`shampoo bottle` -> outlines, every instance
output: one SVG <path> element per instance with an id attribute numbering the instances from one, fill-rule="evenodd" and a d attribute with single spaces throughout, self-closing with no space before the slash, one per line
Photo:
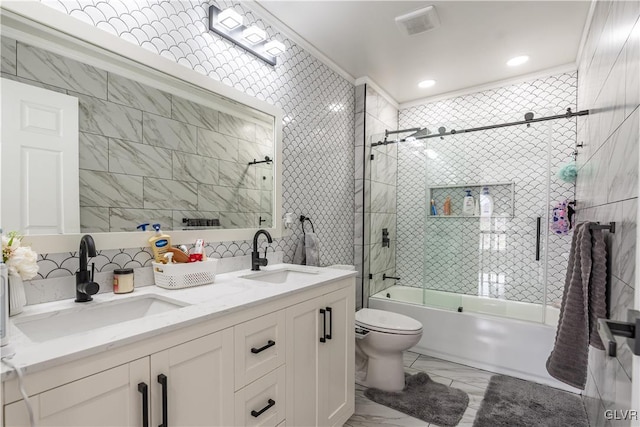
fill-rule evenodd
<path id="1" fill-rule="evenodd" d="M 472 216 L 474 213 L 474 198 L 471 194 L 471 190 L 465 190 L 466 194 L 463 200 L 462 214 L 465 216 Z"/>
<path id="2" fill-rule="evenodd" d="M 489 193 L 488 187 L 484 187 L 480 196 L 480 216 L 485 217 L 491 217 L 493 214 L 494 202 L 492 197 Z"/>
<path id="3" fill-rule="evenodd" d="M 163 234 L 160 228 L 160 224 L 153 224 L 153 227 L 156 232 L 154 236 L 149 239 L 149 243 L 151 247 L 154 257 L 154 261 L 157 263 L 163 263 L 164 255 L 168 250 L 171 246 L 171 238 L 168 234 Z"/>

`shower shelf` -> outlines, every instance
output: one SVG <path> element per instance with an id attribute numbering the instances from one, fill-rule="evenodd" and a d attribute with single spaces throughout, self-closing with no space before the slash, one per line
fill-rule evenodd
<path id="1" fill-rule="evenodd" d="M 427 217 L 434 218 L 482 218 L 479 216 L 466 216 L 460 215 L 462 207 L 462 201 L 465 194 L 464 189 L 469 189 L 476 200 L 478 200 L 483 187 L 488 187 L 490 193 L 494 200 L 494 214 L 489 218 L 512 218 L 514 214 L 515 182 L 495 182 L 491 183 L 473 183 L 431 186 L 427 188 L 426 193 L 428 203 L 433 199 L 436 203 L 438 215 L 427 215 Z M 452 210 L 453 215 L 442 215 L 443 204 L 447 196 L 451 198 Z"/>

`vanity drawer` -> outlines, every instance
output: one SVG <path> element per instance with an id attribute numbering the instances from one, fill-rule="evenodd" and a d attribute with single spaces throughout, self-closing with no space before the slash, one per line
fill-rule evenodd
<path id="1" fill-rule="evenodd" d="M 286 396 L 285 390 L 286 374 L 285 366 L 282 366 L 248 385 L 235 393 L 235 424 L 239 426 L 277 426 L 284 421 L 286 410 L 285 400 Z"/>
<path id="2" fill-rule="evenodd" d="M 235 353 L 236 357 L 235 370 L 235 390 L 238 390 L 285 363 L 285 311 L 281 310 L 252 320 L 241 324 L 234 327 L 235 339 Z"/>

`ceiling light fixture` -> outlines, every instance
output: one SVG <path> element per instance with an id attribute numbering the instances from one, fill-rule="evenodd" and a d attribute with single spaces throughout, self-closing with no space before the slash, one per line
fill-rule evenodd
<path id="1" fill-rule="evenodd" d="M 221 11 L 218 15 L 218 23 L 225 28 L 230 31 L 235 29 L 243 25 L 243 17 L 238 13 L 234 10 L 230 8 Z"/>
<path id="2" fill-rule="evenodd" d="M 513 67 L 521 65 L 529 61 L 529 57 L 525 55 L 521 55 L 523 56 L 518 56 L 510 59 L 506 64 L 511 67 Z"/>
<path id="3" fill-rule="evenodd" d="M 419 88 L 428 88 L 433 86 L 437 83 L 436 82 L 435 80 L 425 80 L 418 83 Z"/>
<path id="4" fill-rule="evenodd" d="M 258 27 L 254 25 L 247 28 L 243 31 L 242 37 L 251 44 L 254 45 L 262 42 L 266 40 L 266 32 Z"/>
<path id="5" fill-rule="evenodd" d="M 224 38 L 273 66 L 276 66 L 276 57 L 286 51 L 285 45 L 281 42 L 276 40 L 267 41 L 265 31 L 254 25 L 248 27 L 242 26 L 243 17 L 232 9 L 221 10 L 215 6 L 211 5 L 209 9 L 209 29 L 218 35 Z"/>

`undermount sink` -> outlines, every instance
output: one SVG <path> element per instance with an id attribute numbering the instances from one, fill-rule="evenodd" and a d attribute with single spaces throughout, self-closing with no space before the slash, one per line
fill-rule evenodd
<path id="1" fill-rule="evenodd" d="M 240 276 L 240 278 L 264 282 L 282 284 L 290 281 L 295 282 L 301 280 L 305 280 L 319 273 L 315 270 L 302 270 L 291 268 L 279 268 L 281 269 L 261 271 Z"/>
<path id="2" fill-rule="evenodd" d="M 137 297 L 132 297 L 124 300 L 90 303 L 76 307 L 18 318 L 14 322 L 15 326 L 31 340 L 37 342 L 42 342 L 104 327 L 131 320 L 138 319 L 181 308 L 190 305 L 157 295 L 144 295 Z"/>

